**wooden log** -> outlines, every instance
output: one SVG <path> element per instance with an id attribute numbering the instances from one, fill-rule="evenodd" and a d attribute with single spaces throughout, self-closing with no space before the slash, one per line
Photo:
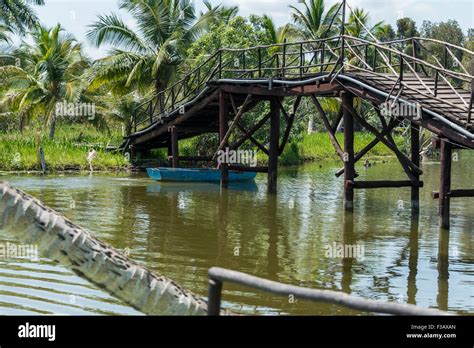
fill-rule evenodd
<path id="1" fill-rule="evenodd" d="M 344 173 L 344 206 L 347 211 L 353 211 L 354 188 L 347 184 L 354 181 L 355 175 L 355 166 L 354 143 L 354 119 L 350 110 L 353 106 L 354 96 L 349 93 L 343 93 L 342 98 L 342 104 L 344 107 L 343 113 L 344 131 L 344 153 L 343 158 L 345 170 Z"/>
<path id="2" fill-rule="evenodd" d="M 358 122 L 364 127 L 376 136 L 381 142 L 392 150 L 395 154 L 408 176 L 409 176 L 410 180 L 415 181 L 412 171 L 420 175 L 424 172 L 419 167 L 414 165 L 408 157 L 399 150 L 393 142 L 382 137 L 375 127 L 369 124 L 366 120 L 359 116 L 355 110 L 352 106 L 347 106 L 343 104 L 345 108 L 347 107 L 349 111 Z"/>
<path id="3" fill-rule="evenodd" d="M 394 180 L 380 180 L 378 181 L 349 181 L 347 184 L 355 189 L 366 189 L 389 188 L 394 188 L 413 187 L 413 183 L 408 180 L 392 181 Z M 424 183 L 422 181 L 418 181 L 417 187 L 423 187 Z"/>
<path id="4" fill-rule="evenodd" d="M 439 204 L 439 210 L 440 222 L 441 228 L 449 229 L 450 225 L 450 198 L 448 194 L 451 190 L 451 178 L 452 156 L 452 151 L 451 144 L 447 140 L 443 139 L 441 141 L 440 155 L 441 153 L 441 171 L 440 175 Z"/>
<path id="5" fill-rule="evenodd" d="M 230 146 L 230 149 L 233 150 L 237 149 L 239 147 L 247 140 L 258 130 L 265 124 L 270 117 L 272 115 L 269 113 L 265 116 L 247 132 L 244 137 L 237 141 L 237 142 Z"/>
<path id="6" fill-rule="evenodd" d="M 415 166 L 413 162 L 410 161 L 398 148 L 395 141 L 392 136 L 390 132 L 386 135 L 386 139 L 397 151 L 393 150 L 395 153 L 402 167 L 410 180 L 415 184 L 419 181 L 419 177 L 420 173 L 416 170 L 412 170 L 412 166 L 419 168 L 419 159 L 418 162 L 418 166 Z M 381 122 L 382 126 L 386 129 L 387 125 L 385 118 L 381 114 L 379 108 L 375 107 L 375 110 Z"/>
<path id="7" fill-rule="evenodd" d="M 248 140 L 249 140 L 257 147 L 263 152 L 267 155 L 269 155 L 269 151 L 257 140 L 251 135 L 248 135 L 248 133 L 244 127 L 239 123 L 237 123 L 237 128 L 244 134 L 244 138 L 248 136 Z"/>
<path id="8" fill-rule="evenodd" d="M 358 162 L 364 156 L 374 147 L 380 142 L 380 139 L 376 137 L 373 141 L 372 141 L 365 147 L 359 152 L 355 155 L 355 162 Z M 392 119 L 387 128 L 386 128 L 380 133 L 382 137 L 387 135 L 389 133 L 396 127 L 400 124 L 401 120 Z M 342 168 L 337 172 L 335 173 L 336 177 L 340 177 L 344 172 L 344 168 Z"/>
<path id="9" fill-rule="evenodd" d="M 270 107 L 271 111 L 270 122 L 271 123 L 270 130 L 270 146 L 268 164 L 268 191 L 271 193 L 276 193 L 277 189 L 277 182 L 278 160 L 279 143 L 280 131 L 280 110 L 277 99 L 273 98 L 270 102 Z"/>
<path id="10" fill-rule="evenodd" d="M 299 107 L 302 98 L 301 96 L 297 96 L 295 102 L 294 101 L 292 112 L 289 119 L 287 123 L 287 126 L 280 145 L 279 154 L 280 155 L 282 154 L 285 148 L 289 138 L 290 134 L 296 115 L 297 110 Z"/>
<path id="11" fill-rule="evenodd" d="M 413 164 L 419 167 L 420 165 L 420 126 L 413 123 L 411 125 L 411 160 Z M 411 206 L 413 211 L 419 211 L 419 200 L 420 194 L 419 185 L 413 185 L 411 189 Z M 420 180 L 420 175 L 414 172 L 414 176 L 417 182 L 421 181 Z"/>
<path id="12" fill-rule="evenodd" d="M 268 173 L 268 167 L 262 166 L 255 167 L 239 166 L 229 165 L 229 170 L 244 172 L 249 172 L 264 173 Z"/>
<path id="13" fill-rule="evenodd" d="M 290 117 L 286 111 L 280 99 L 281 98 L 276 98 L 276 100 L 280 109 L 281 112 L 285 118 L 287 122 L 289 121 Z"/>
<path id="14" fill-rule="evenodd" d="M 228 140 L 227 133 L 229 132 L 228 125 L 228 107 L 225 100 L 225 94 L 221 89 L 219 92 L 219 135 L 220 145 L 218 150 L 212 159 L 214 160 L 218 152 L 228 145 L 227 138 Z M 228 163 L 219 163 L 221 172 L 221 186 L 223 187 L 227 186 L 228 182 Z"/>
<path id="15" fill-rule="evenodd" d="M 449 198 L 461 198 L 474 197 L 474 189 L 456 189 L 454 190 L 450 190 L 447 194 Z M 431 195 L 433 199 L 438 199 L 440 195 L 438 191 L 432 191 Z"/>
<path id="16" fill-rule="evenodd" d="M 214 160 L 217 156 L 218 152 L 228 146 L 228 140 L 230 135 L 244 113 L 248 105 L 252 99 L 252 95 L 249 94 L 235 116 L 229 128 L 226 121 L 225 126 L 227 131 L 223 137 L 221 136 L 219 148 L 213 158 Z M 219 108 L 220 112 L 219 116 L 220 122 L 220 127 L 224 127 L 223 123 L 221 119 L 221 113 L 225 113 L 225 117 L 228 121 L 228 108 L 223 96 L 223 91 L 221 88 L 219 96 Z"/>
<path id="17" fill-rule="evenodd" d="M 115 249 L 98 239 L 89 231 L 77 225 L 45 205 L 38 200 L 4 182 L 0 182 L 0 226 L 2 226 L 2 239 L 5 235 L 28 245 L 36 245 L 42 257 L 52 260 L 69 269 L 82 278 L 93 284 L 132 307 L 149 315 L 207 315 L 207 306 L 206 301 L 178 285 L 170 279 L 146 268 L 139 262 L 132 260 L 126 255 Z"/>
<path id="18" fill-rule="evenodd" d="M 316 95 L 312 95 L 311 98 L 316 107 L 330 138 L 331 142 L 333 145 L 336 151 L 341 159 L 344 160 L 344 152 L 341 147 L 330 124 L 328 119 L 322 107 L 319 102 L 315 96 Z"/>

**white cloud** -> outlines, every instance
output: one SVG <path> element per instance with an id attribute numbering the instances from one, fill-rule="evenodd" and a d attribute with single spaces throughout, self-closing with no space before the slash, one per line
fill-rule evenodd
<path id="1" fill-rule="evenodd" d="M 399 14 L 413 18 L 419 26 L 425 19 L 433 21 L 445 21 L 449 19 L 456 19 L 465 31 L 469 28 L 474 28 L 474 5 L 472 0 L 348 0 L 351 7 L 361 7 L 368 11 L 372 22 L 374 23 L 381 20 L 394 25 Z M 59 22 L 80 40 L 85 42 L 85 34 L 87 27 L 96 19 L 98 14 L 110 13 L 118 10 L 118 0 L 47 0 L 45 6 L 35 7 L 42 22 L 48 25 L 54 25 Z M 240 15 L 247 16 L 252 13 L 260 15 L 266 14 L 272 17 L 278 25 L 283 25 L 289 21 L 290 10 L 289 5 L 303 6 L 296 0 L 211 0 L 212 4 L 238 5 L 240 9 Z M 90 55 L 96 57 L 102 56 L 106 51 L 86 46 Z M 135 28 L 135 24 L 128 14 L 122 13 L 124 20 Z M 198 10 L 204 9 L 201 0 L 194 0 Z M 327 0 L 327 9 L 337 0 Z M 71 10 L 74 15 L 71 19 Z"/>

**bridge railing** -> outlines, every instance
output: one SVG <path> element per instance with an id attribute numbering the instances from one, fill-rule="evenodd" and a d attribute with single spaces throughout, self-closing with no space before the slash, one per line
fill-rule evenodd
<path id="1" fill-rule="evenodd" d="M 221 314 L 221 307 L 222 287 L 225 282 L 232 283 L 271 293 L 282 296 L 292 296 L 296 299 L 304 299 L 317 302 L 330 303 L 345 307 L 354 309 L 365 312 L 398 315 L 424 316 L 443 315 L 451 315 L 451 313 L 430 309 L 421 308 L 411 304 L 403 304 L 377 301 L 354 296 L 338 291 L 313 289 L 290 285 L 268 280 L 243 273 L 231 270 L 214 267 L 209 270 L 208 315 L 217 316 Z"/>
<path id="2" fill-rule="evenodd" d="M 459 110 L 461 104 L 440 98 L 440 87 L 448 87 L 450 92 L 457 96 L 462 105 L 461 109 L 468 114 L 467 123 L 471 122 L 471 112 L 473 104 L 473 74 L 468 67 L 474 60 L 474 53 L 464 48 L 432 39 L 414 38 L 384 42 L 375 42 L 346 35 L 340 35 L 323 39 L 261 46 L 239 49 L 220 49 L 182 78 L 140 106 L 146 109 L 149 117 L 134 124 L 136 131 L 185 112 L 188 104 L 206 89 L 210 81 L 230 79 L 245 80 L 273 79 L 290 80 L 302 80 L 319 73 L 327 73 L 329 79 L 333 79 L 341 73 L 351 71 L 363 71 L 375 74 L 384 74 L 385 78 L 394 80 L 392 92 L 402 87 L 406 90 L 412 88 L 402 80 L 406 74 L 414 76 L 424 88 L 421 95 L 437 99 Z M 471 91 L 468 98 L 458 90 L 461 85 Z M 435 84 L 431 86 L 426 77 L 434 78 Z"/>
<path id="3" fill-rule="evenodd" d="M 384 78 L 394 82 L 392 91 L 401 89 L 410 90 L 422 96 L 430 98 L 451 106 L 458 111 L 467 113 L 467 125 L 471 120 L 473 93 L 472 83 L 474 77 L 461 61 L 463 59 L 471 64 L 474 56 L 474 52 L 461 47 L 431 39 L 414 38 L 387 42 L 374 43 L 360 38 L 346 37 L 345 41 L 349 51 L 345 56 L 350 58 L 346 65 L 350 68 L 361 71 L 369 71 L 375 75 L 384 73 Z M 445 56 L 444 63 L 440 62 L 436 55 L 436 50 L 425 48 L 426 43 L 439 45 L 437 51 L 448 52 L 458 52 L 458 57 L 453 53 L 452 64 Z M 409 86 L 404 80 L 405 74 L 409 74 L 422 86 L 421 90 Z M 443 99 L 442 93 L 448 93 L 455 96 L 455 99 Z M 471 93 L 467 96 L 459 87 L 463 87 Z M 434 78 L 434 86 L 430 80 L 426 78 Z"/>

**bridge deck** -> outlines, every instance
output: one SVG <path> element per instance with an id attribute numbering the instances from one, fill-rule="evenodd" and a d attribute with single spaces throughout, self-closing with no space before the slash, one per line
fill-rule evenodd
<path id="1" fill-rule="evenodd" d="M 170 138 L 169 127 L 177 126 L 180 139 L 192 137 L 206 133 L 217 133 L 219 129 L 219 116 L 218 93 L 219 88 L 235 95 L 235 103 L 239 105 L 243 103 L 246 95 L 251 94 L 257 99 L 264 100 L 270 97 L 307 96 L 312 95 L 326 97 L 338 96 L 340 91 L 346 89 L 350 90 L 360 97 L 380 104 L 387 100 L 384 96 L 342 79 L 338 76 L 333 82 L 324 80 L 313 83 L 304 82 L 318 76 L 322 76 L 327 73 L 320 73 L 309 76 L 298 85 L 281 87 L 274 86 L 270 89 L 268 83 L 256 79 L 254 83 L 234 81 L 230 82 L 212 81 L 199 97 L 189 103 L 182 114 L 178 108 L 168 116 L 161 115 L 153 124 L 129 137 L 129 143 L 139 149 L 166 147 Z M 404 79 L 405 86 L 399 97 L 413 103 L 418 103 L 424 108 L 439 114 L 454 124 L 471 132 L 474 132 L 474 116 L 468 124 L 468 114 L 466 108 L 471 92 L 458 87 L 452 88 L 445 82 L 438 82 L 436 97 L 428 92 L 429 88 L 434 89 L 435 79 L 428 77 L 421 77 L 422 82 L 413 74 L 405 74 Z M 364 72 L 350 72 L 345 75 L 387 94 L 398 95 L 400 91 L 399 84 L 394 88 L 397 79 L 387 74 Z M 438 120 L 424 113 L 423 118 L 419 123 L 440 137 L 445 138 L 463 147 L 474 148 L 474 141 L 465 137 L 450 125 L 443 124 Z M 402 115 L 401 117 L 412 119 L 413 115 Z"/>

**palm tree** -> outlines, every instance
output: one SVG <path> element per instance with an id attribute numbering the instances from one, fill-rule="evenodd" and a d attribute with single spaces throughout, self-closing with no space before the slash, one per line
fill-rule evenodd
<path id="1" fill-rule="evenodd" d="M 265 14 L 264 14 L 262 18 L 263 20 L 263 26 L 270 36 L 271 42 L 273 44 L 279 44 L 284 42 L 287 37 L 287 33 L 290 27 L 289 24 L 279 28 L 277 28 L 272 18 Z"/>
<path id="2" fill-rule="evenodd" d="M 51 29 L 39 26 L 31 33 L 32 44 L 24 43 L 12 54 L 21 61 L 21 65 L 7 65 L 0 67 L 0 81 L 7 90 L 2 101 L 3 105 L 8 104 L 12 110 L 17 112 L 20 117 L 20 124 L 23 124 L 25 119 L 43 117 L 44 124 L 50 124 L 50 139 L 54 138 L 56 126 L 56 117 L 55 113 L 57 104 L 64 101 L 71 102 L 79 101 L 85 86 L 80 77 L 89 65 L 87 59 L 83 56 L 81 45 L 70 35 L 65 32 L 59 24 Z"/>
<path id="3" fill-rule="evenodd" d="M 394 40 L 396 36 L 395 32 L 390 24 L 381 24 L 379 28 L 376 31 L 376 37 L 381 41 L 389 41 Z"/>
<path id="4" fill-rule="evenodd" d="M 331 28 L 331 23 L 336 14 L 340 4 L 337 3 L 330 7 L 327 13 L 324 0 L 299 0 L 299 3 L 304 4 L 304 11 L 294 6 L 290 5 L 290 8 L 293 10 L 292 15 L 293 20 L 299 28 L 302 34 L 305 39 L 318 39 L 331 36 L 333 33 L 333 28 Z"/>
<path id="5" fill-rule="evenodd" d="M 112 46 L 108 56 L 97 61 L 94 68 L 96 77 L 92 82 L 96 84 L 108 84 L 113 89 L 124 87 L 146 92 L 150 87 L 154 88 L 156 93 L 163 91 L 169 84 L 177 78 L 180 64 L 185 60 L 187 50 L 191 44 L 203 31 L 207 27 L 208 21 L 214 14 L 214 10 L 209 11 L 201 17 L 197 18 L 193 4 L 190 0 L 120 0 L 120 8 L 129 11 L 137 24 L 136 32 L 129 26 L 116 14 L 100 16 L 96 22 L 90 26 L 87 36 L 97 47 L 107 44 Z M 164 104 L 164 97 L 159 101 Z"/>
<path id="6" fill-rule="evenodd" d="M 38 19 L 33 10 L 30 4 L 40 5 L 44 5 L 44 0 L 0 0 L 0 25 L 6 28 L 10 31 L 18 31 L 23 34 L 27 29 L 31 29 L 38 23 Z"/>
<path id="7" fill-rule="evenodd" d="M 337 25 L 339 19 L 337 12 L 341 3 L 337 3 L 330 7 L 327 12 L 324 0 L 299 0 L 299 3 L 304 4 L 304 10 L 301 10 L 294 6 L 289 6 L 293 11 L 291 15 L 296 25 L 300 32 L 300 36 L 306 40 L 315 40 L 330 37 L 336 34 L 339 29 Z M 320 101 L 324 109 L 328 112 L 331 119 L 336 115 L 340 107 L 340 103 L 336 99 L 328 98 L 320 98 Z M 308 129 L 313 122 L 312 115 L 309 120 Z"/>
<path id="8" fill-rule="evenodd" d="M 383 21 L 381 21 L 370 27 L 370 21 L 369 14 L 364 10 L 359 8 L 355 8 L 350 15 L 347 23 L 345 23 L 345 27 L 348 35 L 354 37 L 371 40 L 379 34 L 382 34 L 384 30 L 389 30 L 389 28 L 385 27 Z"/>
<path id="9" fill-rule="evenodd" d="M 102 108 L 99 116 L 113 124 L 121 124 L 124 128 L 126 137 L 132 133 L 132 128 L 135 121 L 138 122 L 145 120 L 148 116 L 147 111 L 139 106 L 151 96 L 144 96 L 135 91 L 131 92 L 124 92 L 122 95 L 109 93 L 104 96 L 99 94 L 97 96 L 97 103 L 102 104 L 103 108 Z"/>
<path id="10" fill-rule="evenodd" d="M 225 6 L 221 4 L 215 7 L 207 0 L 202 1 L 207 9 L 207 12 L 201 12 L 201 16 L 204 16 L 209 13 L 213 14 L 214 18 L 211 20 L 221 21 L 227 24 L 238 15 L 239 10 L 238 6 Z"/>

